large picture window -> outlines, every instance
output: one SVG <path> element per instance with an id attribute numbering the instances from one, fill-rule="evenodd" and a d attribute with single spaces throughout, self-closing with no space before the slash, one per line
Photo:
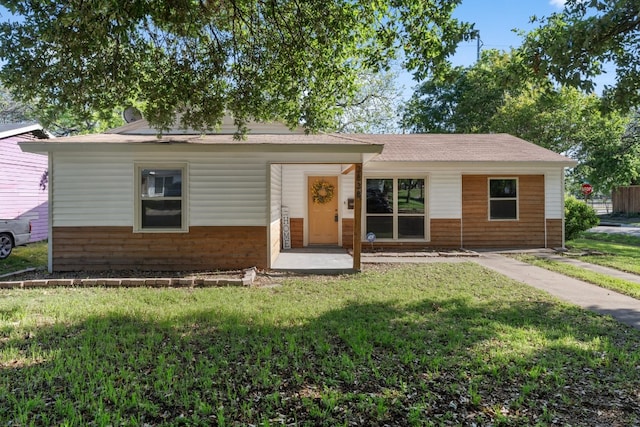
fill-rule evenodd
<path id="1" fill-rule="evenodd" d="M 514 178 L 498 178 L 500 179 L 489 178 L 489 220 L 518 220 L 518 181 Z"/>
<path id="2" fill-rule="evenodd" d="M 377 239 L 410 240 L 422 240 L 426 239 L 425 178 L 371 178 L 366 180 L 366 221 L 365 228 L 367 233 L 374 233 Z"/>
<path id="3" fill-rule="evenodd" d="M 181 231 L 186 229 L 184 208 L 185 204 L 185 167 L 152 167 L 138 166 L 137 171 L 138 193 L 137 229 L 143 231 Z"/>

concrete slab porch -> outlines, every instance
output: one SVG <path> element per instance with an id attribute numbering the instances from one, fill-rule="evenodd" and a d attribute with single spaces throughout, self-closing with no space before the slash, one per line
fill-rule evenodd
<path id="1" fill-rule="evenodd" d="M 337 247 L 311 246 L 310 247 L 284 250 L 283 249 L 272 266 L 271 270 L 276 271 L 285 271 L 298 273 L 321 274 L 343 274 L 354 273 L 352 256 L 343 248 Z"/>

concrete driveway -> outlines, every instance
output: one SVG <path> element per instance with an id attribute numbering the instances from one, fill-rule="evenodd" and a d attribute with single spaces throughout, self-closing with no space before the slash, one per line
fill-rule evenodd
<path id="1" fill-rule="evenodd" d="M 604 225 L 602 226 L 598 226 L 590 229 L 589 232 L 599 233 L 622 234 L 638 237 L 640 237 L 640 227 L 623 225 L 617 226 Z"/>

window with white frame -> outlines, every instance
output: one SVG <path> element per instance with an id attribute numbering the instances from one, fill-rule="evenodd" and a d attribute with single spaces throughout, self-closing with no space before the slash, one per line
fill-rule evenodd
<path id="1" fill-rule="evenodd" d="M 518 180 L 515 178 L 489 178 L 489 220 L 518 220 Z"/>
<path id="2" fill-rule="evenodd" d="M 141 231 L 182 231 L 186 229 L 185 210 L 185 165 L 155 166 L 138 165 L 136 169 L 137 181 L 137 212 L 136 228 Z"/>
<path id="3" fill-rule="evenodd" d="M 422 240 L 426 239 L 425 178 L 367 178 L 366 183 L 366 203 L 365 212 L 366 222 L 365 227 L 366 233 L 374 233 L 377 239 L 410 240 Z"/>

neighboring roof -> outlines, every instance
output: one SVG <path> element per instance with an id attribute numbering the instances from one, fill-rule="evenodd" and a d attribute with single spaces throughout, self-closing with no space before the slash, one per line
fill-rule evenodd
<path id="1" fill-rule="evenodd" d="M 27 133 L 33 133 L 35 138 L 45 139 L 51 137 L 48 133 L 44 131 L 41 125 L 35 122 L 31 122 L 27 123 L 14 123 L 0 124 L 0 139 L 7 138 Z"/>
<path id="2" fill-rule="evenodd" d="M 553 162 L 564 163 L 568 166 L 576 165 L 576 162 L 564 156 L 524 140 L 508 134 L 413 134 L 391 135 L 349 135 L 356 139 L 372 143 L 384 143 L 383 152 L 371 161 L 375 162 L 522 162 Z"/>

